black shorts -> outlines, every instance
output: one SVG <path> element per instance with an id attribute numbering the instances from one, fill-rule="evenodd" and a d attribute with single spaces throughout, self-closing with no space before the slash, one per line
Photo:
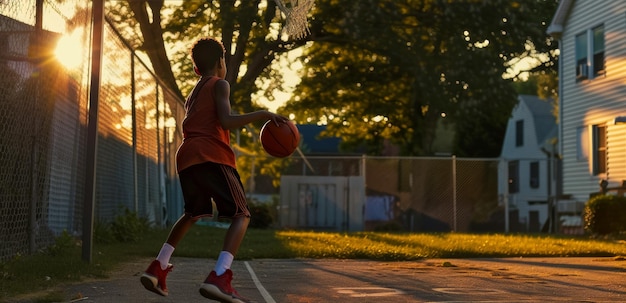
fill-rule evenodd
<path id="1" fill-rule="evenodd" d="M 211 199 L 215 202 L 219 218 L 231 218 L 243 216 L 250 217 L 250 213 L 240 177 L 236 169 L 230 166 L 209 162 L 206 163 L 198 164 L 185 169 L 179 173 L 180 182 L 185 203 L 184 206 L 185 213 L 195 217 L 213 216 L 213 209 Z"/>

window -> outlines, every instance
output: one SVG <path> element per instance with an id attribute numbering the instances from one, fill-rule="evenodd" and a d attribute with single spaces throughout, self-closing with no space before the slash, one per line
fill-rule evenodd
<path id="1" fill-rule="evenodd" d="M 524 142 L 524 122 L 523 120 L 519 120 L 517 121 L 516 122 L 516 126 L 515 130 L 516 132 L 516 147 L 518 147 L 523 146 Z"/>
<path id="2" fill-rule="evenodd" d="M 594 125 L 592 134 L 593 136 L 593 152 L 592 171 L 594 175 L 606 173 L 606 131 L 607 127 L 602 125 Z"/>
<path id="3" fill-rule="evenodd" d="M 576 78 L 578 80 L 588 79 L 588 59 L 587 34 L 583 33 L 576 36 Z"/>
<path id="4" fill-rule="evenodd" d="M 508 165 L 508 172 L 509 176 L 508 180 L 509 184 L 508 183 L 509 189 L 509 193 L 518 193 L 519 191 L 519 161 L 510 161 Z"/>
<path id="5" fill-rule="evenodd" d="M 530 173 L 530 187 L 533 188 L 539 188 L 539 162 L 531 162 L 529 167 Z"/>
<path id="6" fill-rule="evenodd" d="M 604 62 L 604 53 L 605 49 L 604 40 L 604 26 L 598 26 L 592 30 L 593 34 L 593 55 L 592 68 L 594 77 L 599 75 L 604 74 L 605 69 Z"/>
<path id="7" fill-rule="evenodd" d="M 605 26 L 601 25 L 575 36 L 576 68 L 576 79 L 580 81 L 598 76 L 604 74 L 605 70 L 604 54 L 605 50 L 604 27 Z"/>

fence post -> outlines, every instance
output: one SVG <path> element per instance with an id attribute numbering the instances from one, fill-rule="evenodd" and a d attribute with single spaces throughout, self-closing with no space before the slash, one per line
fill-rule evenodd
<path id="1" fill-rule="evenodd" d="M 456 169 L 456 156 L 452 154 L 452 184 L 453 212 L 453 228 L 454 232 L 458 232 L 457 225 L 457 191 L 456 180 L 457 176 Z"/>
<path id="2" fill-rule="evenodd" d="M 135 53 L 133 49 L 130 56 L 131 62 L 131 109 L 132 131 L 132 161 L 133 169 L 132 167 L 133 175 L 133 195 L 134 211 L 139 215 L 139 209 L 138 176 L 138 170 L 137 147 L 137 128 L 136 97 L 135 72 Z"/>
<path id="3" fill-rule="evenodd" d="M 164 226 L 164 205 L 162 187 L 162 171 L 161 167 L 162 159 L 161 140 L 161 115 L 160 100 L 161 96 L 159 93 L 159 86 L 158 82 L 155 89 L 156 93 L 155 107 L 156 129 L 156 145 L 157 151 L 156 170 L 157 183 L 156 181 L 157 199 L 157 210 L 155 213 L 155 219 L 159 220 L 159 226 Z"/>
<path id="4" fill-rule="evenodd" d="M 501 159 L 499 165 L 500 167 L 499 171 L 502 173 L 501 178 L 505 178 L 506 182 L 503 184 L 502 191 L 502 201 L 504 208 L 504 225 L 505 233 L 509 233 L 510 229 L 509 206 L 509 182 L 508 161 L 505 159 Z"/>
<path id="5" fill-rule="evenodd" d="M 82 259 L 88 263 L 92 262 L 94 208 L 95 202 L 96 170 L 98 125 L 98 114 L 100 83 L 101 61 L 102 53 L 104 22 L 104 0 L 93 0 L 92 12 L 93 18 L 93 38 L 92 42 L 91 75 L 89 101 L 88 126 L 87 131 L 85 189 L 85 199 L 83 209 Z"/>
<path id="6" fill-rule="evenodd" d="M 39 148 L 37 138 L 34 134 L 32 137 L 30 174 L 30 184 L 31 190 L 30 194 L 29 225 L 28 232 L 29 230 L 29 253 L 32 254 L 37 250 L 37 241 L 36 237 L 37 231 L 37 207 L 39 198 L 37 194 L 38 190 L 37 180 L 38 172 L 38 152 Z M 36 0 L 35 31 L 35 42 L 37 50 L 41 50 L 42 44 L 43 9 L 44 1 L 42 0 Z M 37 84 L 37 91 L 36 95 L 38 99 L 41 95 L 39 91 L 40 84 Z M 37 69 L 40 69 L 40 64 L 38 61 Z"/>

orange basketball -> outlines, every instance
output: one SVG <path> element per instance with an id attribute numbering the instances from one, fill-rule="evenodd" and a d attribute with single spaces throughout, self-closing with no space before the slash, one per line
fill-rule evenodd
<path id="1" fill-rule="evenodd" d="M 294 123 L 290 121 L 286 123 L 281 123 L 277 126 L 275 122 L 269 119 L 263 126 L 260 132 L 260 139 L 262 146 L 267 153 L 275 157 L 282 158 L 286 157 L 292 154 L 299 145 L 300 135 L 298 130 Z"/>

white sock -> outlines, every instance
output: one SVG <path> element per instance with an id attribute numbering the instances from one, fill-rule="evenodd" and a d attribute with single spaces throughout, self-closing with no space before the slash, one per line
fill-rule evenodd
<path id="1" fill-rule="evenodd" d="M 230 252 L 226 251 L 221 251 L 220 253 L 214 269 L 216 273 L 217 277 L 223 274 L 228 268 L 229 270 L 233 261 L 234 257 Z"/>
<path id="2" fill-rule="evenodd" d="M 162 269 L 165 270 L 169 264 L 169 261 L 175 249 L 173 246 L 168 243 L 165 243 L 162 247 L 156 259 L 159 261 Z"/>

